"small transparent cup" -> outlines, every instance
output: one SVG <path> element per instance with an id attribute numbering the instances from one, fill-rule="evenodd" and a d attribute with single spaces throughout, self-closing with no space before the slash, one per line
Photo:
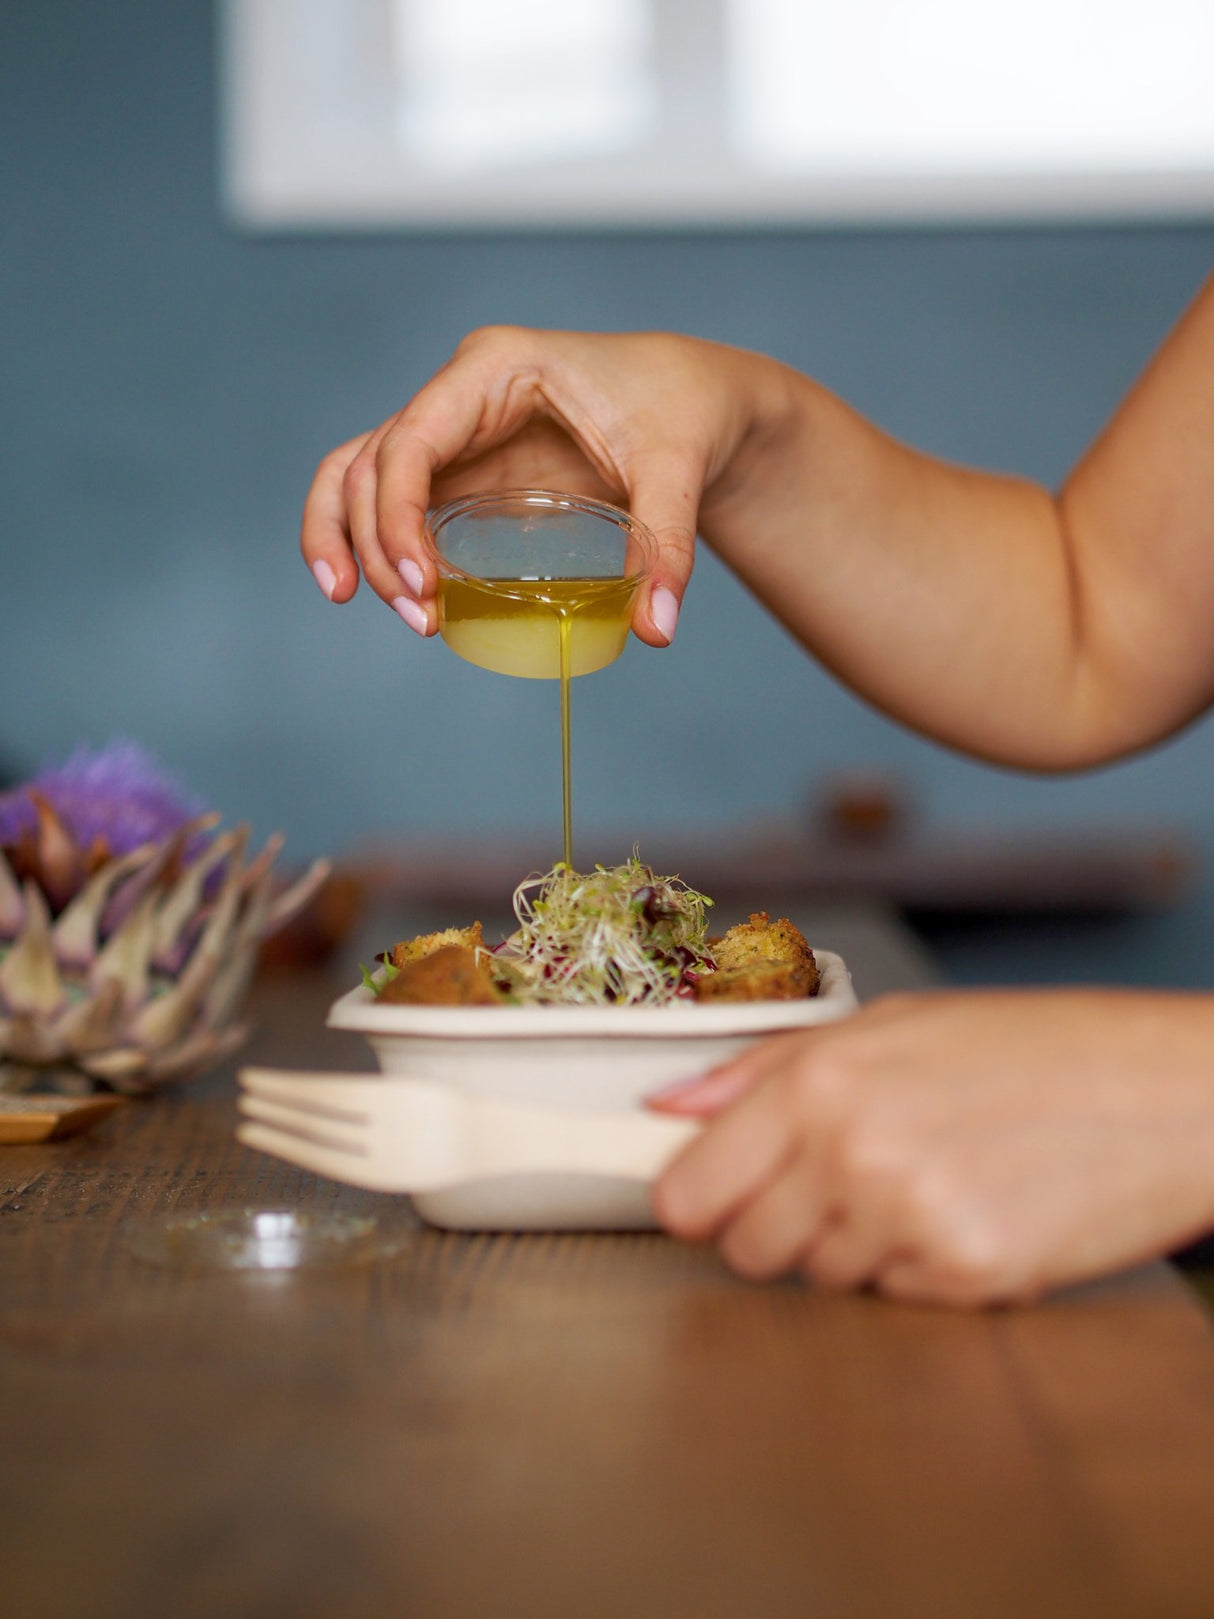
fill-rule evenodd
<path id="1" fill-rule="evenodd" d="M 636 597 L 655 566 L 657 547 L 648 529 L 628 513 L 605 502 L 540 488 L 477 493 L 451 501 L 429 512 L 424 532 L 438 571 L 439 633 L 450 649 L 464 659 L 492 671 L 524 678 L 559 679 L 563 671 L 570 677 L 595 672 L 617 659 L 626 642 Z"/>

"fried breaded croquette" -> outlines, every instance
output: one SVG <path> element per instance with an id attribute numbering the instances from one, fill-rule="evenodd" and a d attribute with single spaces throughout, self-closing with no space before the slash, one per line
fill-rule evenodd
<path id="1" fill-rule="evenodd" d="M 772 921 L 767 913 L 759 912 L 707 943 L 717 970 L 687 976 L 697 1001 L 756 1001 L 801 999 L 818 993 L 819 975 L 813 952 L 799 929 L 787 917 Z M 458 1006 L 506 1004 L 510 992 L 493 975 L 491 954 L 484 946 L 482 924 L 478 921 L 467 927 L 454 927 L 396 943 L 389 958 L 396 974 L 378 991 L 380 1001 L 397 1004 Z"/>
<path id="2" fill-rule="evenodd" d="M 813 954 L 802 932 L 787 917 L 772 921 L 767 912 L 751 913 L 748 923 L 737 924 L 720 937 L 709 941 L 709 947 L 720 971 L 748 965 L 759 960 L 813 963 Z"/>
<path id="3" fill-rule="evenodd" d="M 462 942 L 442 943 L 424 954 L 412 956 L 379 992 L 379 1001 L 393 1004 L 461 1006 L 502 1004 L 504 995 L 493 979 L 485 952 Z"/>
<path id="4" fill-rule="evenodd" d="M 458 945 L 473 950 L 484 948 L 482 924 L 479 920 L 466 927 L 453 927 L 429 934 L 398 942 L 393 948 L 390 959 L 393 967 L 400 969 L 445 947 Z"/>
<path id="5" fill-rule="evenodd" d="M 707 942 L 718 970 L 697 976 L 693 990 L 696 1000 L 745 1000 L 799 999 L 817 994 L 820 974 L 812 951 L 800 930 L 787 917 L 772 921 L 766 912 L 752 913 L 748 923 L 735 925 L 723 935 Z"/>
<path id="6" fill-rule="evenodd" d="M 694 998 L 698 1001 L 763 1001 L 803 999 L 815 993 L 817 986 L 816 971 L 801 963 L 755 960 L 745 966 L 702 974 L 694 981 Z"/>

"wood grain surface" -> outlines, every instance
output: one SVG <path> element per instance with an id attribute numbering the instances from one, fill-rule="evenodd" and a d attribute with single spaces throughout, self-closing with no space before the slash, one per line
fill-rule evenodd
<path id="1" fill-rule="evenodd" d="M 1214 1612 L 1214 1357 L 1207 1317 L 1163 1264 L 1029 1309 L 963 1315 L 735 1282 L 709 1253 L 654 1236 L 454 1236 L 421 1228 L 402 1201 L 337 1186 L 236 1146 L 231 1072 L 121 1111 L 89 1137 L 0 1151 L 0 1509 L 4 1611 L 17 1619 L 386 1619 L 390 1616 L 657 1616 L 879 1616 L 883 1619 L 1202 1619 Z M 335 1209 L 376 1215 L 399 1249 L 381 1262 L 294 1273 L 173 1272 L 137 1260 L 126 1247 L 133 1231 L 168 1212 L 238 1207 Z M 260 989 L 261 1031 L 250 1060 L 317 1067 L 369 1066 L 362 1043 L 319 1027 L 332 986 L 300 978 Z"/>

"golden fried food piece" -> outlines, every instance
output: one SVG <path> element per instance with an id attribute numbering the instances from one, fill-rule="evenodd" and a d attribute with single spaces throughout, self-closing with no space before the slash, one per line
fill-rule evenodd
<path id="1" fill-rule="evenodd" d="M 751 913 L 748 923 L 734 925 L 724 935 L 710 942 L 710 947 L 719 969 L 724 970 L 744 966 L 759 960 L 813 963 L 813 953 L 800 930 L 786 917 L 773 922 L 766 912 Z"/>
<path id="2" fill-rule="evenodd" d="M 420 1005 L 464 1006 L 502 1004 L 503 994 L 493 980 L 485 953 L 465 943 L 454 942 L 441 945 L 427 953 L 407 961 L 394 978 L 381 989 L 378 999 L 383 1003 Z"/>
<path id="3" fill-rule="evenodd" d="M 801 999 L 813 995 L 817 986 L 813 971 L 802 963 L 757 960 L 746 966 L 703 974 L 695 980 L 694 993 L 696 1001 L 763 1001 Z"/>
<path id="4" fill-rule="evenodd" d="M 390 961 L 394 967 L 400 969 L 445 947 L 457 945 L 474 950 L 484 947 L 482 925 L 479 920 L 466 927 L 456 927 L 398 942 L 393 948 Z"/>
<path id="5" fill-rule="evenodd" d="M 752 913 L 748 923 L 738 924 L 721 937 L 708 941 L 710 950 L 717 965 L 717 971 L 697 977 L 694 990 L 696 1000 L 746 1000 L 799 999 L 817 994 L 820 974 L 812 951 L 800 930 L 786 917 L 773 922 L 766 912 Z"/>

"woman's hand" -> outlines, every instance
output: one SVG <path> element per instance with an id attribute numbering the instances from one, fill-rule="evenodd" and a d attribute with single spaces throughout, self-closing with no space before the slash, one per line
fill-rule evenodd
<path id="1" fill-rule="evenodd" d="M 623 504 L 654 533 L 660 550 L 656 571 L 636 610 L 633 629 L 649 645 L 666 645 L 673 637 L 679 606 L 691 570 L 700 496 L 726 470 L 755 424 L 761 393 L 779 379 L 782 367 L 741 351 L 665 334 L 589 335 L 500 327 L 475 332 L 462 342 L 453 358 L 405 407 L 376 430 L 339 447 L 321 462 L 305 506 L 301 550 L 320 587 L 331 600 L 347 601 L 357 588 L 359 566 L 376 592 L 417 632 L 430 635 L 437 629 L 434 569 L 421 537 L 426 508 L 471 490 L 532 486 L 553 487 Z"/>
<path id="2" fill-rule="evenodd" d="M 1166 1252 L 1214 1226 L 1214 997 L 1110 991 L 945 992 L 884 999 L 841 1023 L 773 1038 L 699 1081 L 653 1100 L 663 1111 L 717 1117 L 664 1174 L 654 1194 L 658 1218 L 675 1236 L 716 1241 L 727 1263 L 744 1276 L 761 1280 L 796 1271 L 829 1288 L 869 1285 L 900 1299 L 967 1305 L 1020 1300 Z"/>

